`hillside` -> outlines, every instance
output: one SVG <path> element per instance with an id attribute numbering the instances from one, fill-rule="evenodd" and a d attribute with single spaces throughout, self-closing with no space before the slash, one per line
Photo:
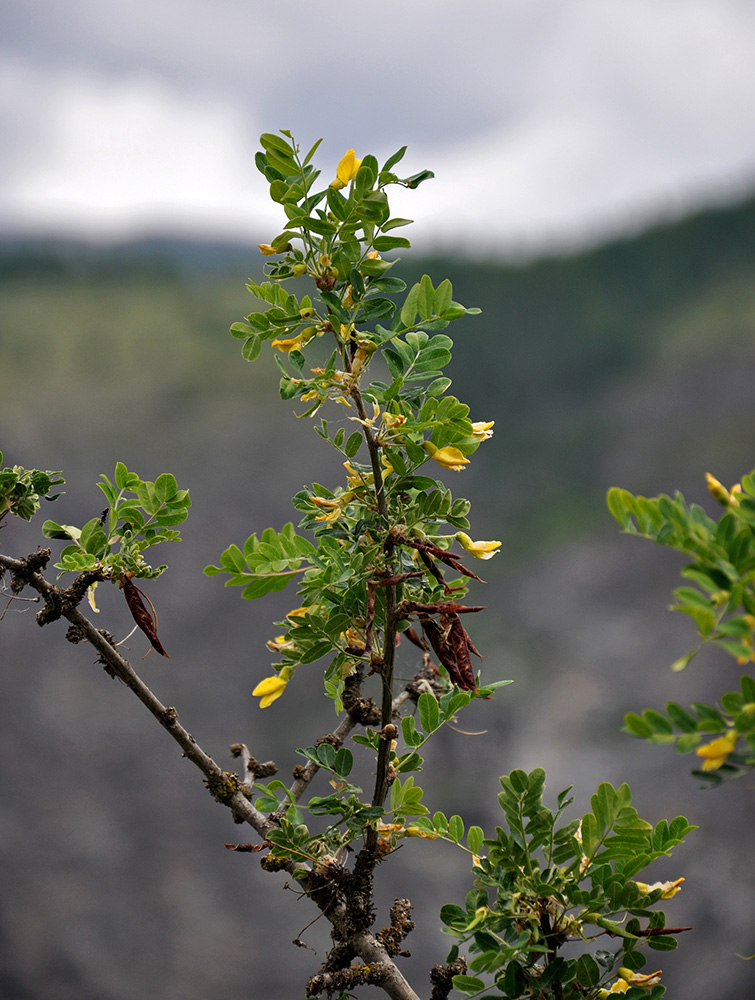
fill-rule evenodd
<path id="1" fill-rule="evenodd" d="M 619 734 L 622 711 L 668 700 L 696 701 L 738 668 L 703 656 L 680 677 L 666 667 L 693 642 L 692 627 L 665 612 L 679 567 L 672 554 L 619 535 L 603 504 L 610 484 L 652 494 L 678 488 L 705 504 L 704 472 L 730 482 L 755 464 L 755 198 L 736 207 L 706 213 L 585 254 L 516 266 L 433 259 L 405 266 L 404 278 L 451 276 L 456 299 L 484 310 L 455 329 L 454 385 L 477 419 L 496 419 L 495 435 L 451 489 L 472 498 L 475 534 L 504 540 L 502 557 L 487 564 L 481 600 L 492 608 L 478 636 L 489 677 L 516 679 L 469 724 L 484 736 L 451 734 L 435 749 L 444 777 L 426 793 L 436 807 L 454 811 L 472 774 L 481 794 L 478 822 L 493 828 L 497 775 L 514 767 L 547 766 L 552 794 L 571 782 L 583 796 L 600 780 L 654 779 L 635 804 L 650 820 L 682 812 L 703 828 L 657 878 L 686 876 L 685 892 L 674 900 L 674 920 L 698 927 L 697 938 L 661 962 L 671 995 L 747 994 L 753 972 L 730 953 L 752 954 L 749 927 L 755 896 L 729 855 L 733 841 L 752 845 L 752 791 L 742 783 L 703 795 L 688 776 L 689 762 Z M 256 250 L 164 242 L 109 248 L 29 243 L 0 245 L 0 448 L 9 462 L 66 470 L 69 492 L 56 504 L 56 519 L 74 523 L 99 511 L 96 477 L 121 459 L 147 477 L 171 470 L 194 497 L 184 545 L 165 555 L 172 569 L 151 587 L 171 663 L 145 662 L 144 673 L 210 752 L 224 761 L 228 744 L 241 739 L 290 770 L 276 706 L 260 713 L 249 693 L 269 661 L 264 642 L 294 594 L 251 604 L 200 573 L 230 542 L 294 516 L 280 498 L 329 473 L 308 424 L 282 415 L 273 365 L 244 363 L 227 327 L 252 307 L 244 282 L 258 262 Z M 241 994 L 297 996 L 313 957 L 287 945 L 310 917 L 250 861 L 222 849 L 235 832 L 147 717 L 77 649 L 30 623 L 31 612 L 8 612 L 0 624 L 0 748 L 3 754 L 1 851 L 7 875 L 0 909 L 0 994 L 38 1000 L 130 1000 L 143 994 L 179 1000 L 222 1000 Z M 462 890 L 426 865 L 420 844 L 397 854 L 392 887 L 434 912 Z M 331 722 L 304 681 L 285 706 L 301 724 L 301 746 Z M 3 552 L 26 553 L 38 540 L 34 523 L 2 529 Z M 445 954 L 443 937 L 408 942 L 420 969 Z M 120 600 L 104 594 L 101 619 L 118 635 L 128 631 Z M 192 919 L 177 922 L 175 912 L 191 899 Z M 316 949 L 321 931 L 316 925 L 304 937 Z M 285 980 L 274 955 L 285 948 Z"/>

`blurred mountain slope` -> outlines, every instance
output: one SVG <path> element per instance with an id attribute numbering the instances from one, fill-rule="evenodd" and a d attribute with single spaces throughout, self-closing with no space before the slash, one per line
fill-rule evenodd
<path id="1" fill-rule="evenodd" d="M 547 766 L 552 793 L 574 781 L 582 809 L 597 780 L 637 781 L 637 808 L 652 821 L 682 811 L 702 828 L 656 877 L 688 877 L 668 914 L 698 928 L 696 939 L 659 963 L 673 993 L 747 993 L 753 973 L 731 953 L 752 954 L 753 887 L 740 858 L 752 851 L 752 790 L 743 782 L 703 795 L 688 776 L 689 761 L 620 735 L 621 713 L 672 699 L 689 703 L 737 682 L 737 665 L 705 655 L 679 677 L 667 665 L 694 642 L 691 625 L 665 612 L 680 564 L 671 553 L 620 535 L 603 506 L 610 484 L 650 493 L 681 489 L 706 505 L 705 470 L 728 482 L 755 465 L 755 199 L 577 256 L 514 266 L 437 259 L 397 265 L 396 275 L 452 277 L 456 299 L 484 310 L 448 331 L 454 336 L 453 391 L 472 407 L 473 419 L 496 419 L 495 433 L 463 475 L 447 474 L 453 493 L 470 496 L 475 537 L 503 539 L 503 556 L 484 565 L 488 586 L 473 593 L 492 609 L 474 625 L 486 676 L 517 680 L 491 703 L 476 706 L 463 727 L 486 735 L 443 734 L 424 775 L 430 807 L 452 812 L 465 804 L 471 779 L 479 791 L 470 820 L 494 827 L 497 776 L 513 767 Z M 315 675 L 304 672 L 283 701 L 261 713 L 249 693 L 270 662 L 265 646 L 276 620 L 297 601 L 293 591 L 250 603 L 200 573 L 231 542 L 296 517 L 286 498 L 308 481 L 341 481 L 341 462 L 318 449 L 311 426 L 277 399 L 277 373 L 268 356 L 248 366 L 226 329 L 253 306 L 243 282 L 259 267 L 257 249 L 156 241 L 113 248 L 28 243 L 0 245 L 0 445 L 7 462 L 66 470 L 67 494 L 41 515 L 78 524 L 102 509 L 94 481 L 121 459 L 147 478 L 171 470 L 194 499 L 182 546 L 160 553 L 171 569 L 149 587 L 172 663 L 140 662 L 144 643 L 130 639 L 131 654 L 159 695 L 220 762 L 237 739 L 278 762 L 284 781 L 292 765 L 291 732 L 304 747 L 333 724 Z M 0 624 L 0 751 L 4 763 L 0 809 L 3 891 L 0 907 L 0 980 L 40 1000 L 128 1000 L 144 994 L 183 1000 L 225 1000 L 242 992 L 296 998 L 318 958 L 288 944 L 312 917 L 248 858 L 223 850 L 238 833 L 138 704 L 94 666 L 86 648 L 65 645 L 61 626 L 37 630 L 31 608 L 9 610 Z M 464 881 L 436 868 L 422 844 L 412 843 L 384 865 L 387 899 L 406 893 L 425 916 L 410 945 L 418 977 L 448 949 L 434 925 L 439 904 L 463 897 Z M 23 555 L 38 543 L 41 519 L 0 530 L 2 551 Z M 131 627 L 115 590 L 100 597 L 102 625 L 122 637 Z M 316 924 L 304 937 L 316 949 L 326 929 Z M 401 649 L 401 670 L 413 670 L 411 652 Z"/>

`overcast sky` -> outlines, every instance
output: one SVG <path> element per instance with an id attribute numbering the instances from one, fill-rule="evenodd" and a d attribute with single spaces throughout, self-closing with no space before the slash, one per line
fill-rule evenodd
<path id="1" fill-rule="evenodd" d="M 513 250 L 580 244 L 755 189 L 755 1 L 746 0 L 329 0 L 321 4 L 296 0 L 129 0 L 38 0 L 5 4 L 0 19 L 0 227 L 1 231 L 113 238 L 160 231 L 266 241 L 279 230 L 278 214 L 268 210 L 266 185 L 252 163 L 259 133 L 289 127 L 304 147 L 324 135 L 318 161 L 328 175 L 346 148 L 383 157 L 407 143 L 406 173 L 433 168 L 437 179 L 396 200 L 396 212 L 415 218 L 414 241 Z"/>

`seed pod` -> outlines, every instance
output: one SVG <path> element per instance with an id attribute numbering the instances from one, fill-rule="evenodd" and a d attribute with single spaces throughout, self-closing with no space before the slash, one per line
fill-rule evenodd
<path id="1" fill-rule="evenodd" d="M 120 574 L 119 584 L 124 593 L 127 604 L 137 626 L 145 633 L 154 649 L 162 656 L 170 658 L 159 639 L 156 630 L 156 624 L 155 619 L 143 602 L 140 590 L 126 574 Z M 152 608 L 151 602 L 147 599 Z"/>

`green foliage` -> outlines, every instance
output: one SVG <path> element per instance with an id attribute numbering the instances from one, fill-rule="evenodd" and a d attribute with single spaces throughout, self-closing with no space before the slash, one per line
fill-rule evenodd
<path id="1" fill-rule="evenodd" d="M 591 800 L 592 809 L 579 820 L 561 821 L 563 813 L 573 801 L 567 789 L 559 794 L 555 813 L 543 803 L 545 772 L 538 768 L 528 774 L 518 769 L 501 778 L 500 804 L 506 824 L 497 828 L 495 837 L 481 841 L 478 832 L 469 831 L 469 848 L 476 855 L 478 845 L 487 847 L 489 856 L 474 858 L 475 883 L 463 906 L 446 904 L 440 913 L 446 932 L 468 946 L 471 957 L 468 970 L 476 975 L 454 977 L 454 987 L 461 992 L 473 994 L 493 985 L 502 995 L 513 998 L 530 993 L 547 999 L 583 997 L 585 988 L 599 988 L 617 975 L 615 969 L 640 969 L 646 961 L 642 951 L 646 946 L 659 950 L 676 947 L 676 937 L 654 933 L 665 925 L 665 914 L 653 907 L 664 894 L 673 895 L 677 887 L 667 882 L 655 888 L 634 880 L 647 866 L 679 844 L 692 829 L 683 816 L 651 826 L 632 808 L 629 788 L 602 783 Z M 595 950 L 590 946 L 597 934 L 617 942 L 613 951 Z M 458 822 L 452 835 L 448 820 L 448 835 L 458 843 L 463 832 Z M 570 958 L 557 954 L 568 943 Z M 439 833 L 445 828 L 445 817 L 436 821 Z M 574 944 L 586 946 L 582 954 L 574 954 Z"/>
<path id="2" fill-rule="evenodd" d="M 722 693 L 720 708 L 706 703 L 694 703 L 689 711 L 673 701 L 666 704 L 665 713 L 649 708 L 640 713 L 626 713 L 624 731 L 653 743 L 674 744 L 678 753 L 685 754 L 694 751 L 703 759 L 702 769 L 693 771 L 694 775 L 712 787 L 726 780 L 743 776 L 755 767 L 755 681 L 750 675 L 742 675 L 739 690 Z"/>
<path id="3" fill-rule="evenodd" d="M 672 670 L 683 671 L 705 643 L 724 650 L 742 665 L 754 662 L 753 635 L 755 628 L 755 474 L 749 474 L 729 490 L 708 473 L 708 487 L 713 497 L 725 508 L 717 521 L 698 505 L 688 505 L 678 492 L 674 499 L 664 495 L 649 499 L 615 487 L 608 491 L 608 508 L 627 533 L 639 535 L 680 551 L 692 561 L 681 572 L 689 584 L 675 589 L 672 610 L 684 613 L 694 620 L 700 639 L 699 645 L 675 661 Z M 722 710 L 703 702 L 693 705 L 693 715 L 674 702 L 667 705 L 665 714 L 653 709 L 626 714 L 625 731 L 651 742 L 674 744 L 679 753 L 694 751 L 703 759 L 702 769 L 692 773 L 713 786 L 728 778 L 743 776 L 755 767 L 755 681 L 748 675 L 741 679 L 741 691 L 721 695 Z M 700 742 L 704 734 L 723 734 L 709 744 Z"/>
<path id="4" fill-rule="evenodd" d="M 9 513 L 29 521 L 39 508 L 41 499 L 54 502 L 61 493 L 51 494 L 51 488 L 62 485 L 65 481 L 58 472 L 25 469 L 20 466 L 2 467 L 4 453 L 0 452 L 0 522 Z"/>
<path id="5" fill-rule="evenodd" d="M 272 770 L 249 759 L 244 780 L 225 783 L 252 803 L 252 823 L 265 841 L 237 849 L 269 849 L 266 866 L 287 869 L 334 924 L 334 938 L 347 956 L 360 953 L 353 935 L 372 925 L 372 880 L 376 866 L 406 838 L 446 841 L 471 859 L 474 881 L 463 905 L 445 904 L 440 921 L 455 940 L 448 963 L 468 951 L 469 966 L 452 980 L 457 992 L 475 996 L 490 987 L 511 1000 L 524 995 L 566 1000 L 606 996 L 611 978 L 619 992 L 657 998 L 664 994 L 656 973 L 643 977 L 644 949 L 671 950 L 677 942 L 656 902 L 674 896 L 681 881 L 648 885 L 635 878 L 694 829 L 683 816 L 653 826 L 637 816 L 628 786 L 601 783 L 582 818 L 563 819 L 572 801 L 568 788 L 557 797 L 555 811 L 544 804 L 545 772 L 515 770 L 500 779 L 501 824 L 490 838 L 481 827 L 427 806 L 419 782 L 423 748 L 477 698 L 488 699 L 509 681 L 483 681 L 472 666 L 479 653 L 466 627 L 484 607 L 464 603 L 469 586 L 481 581 L 466 558 L 491 559 L 501 543 L 470 538 L 469 501 L 452 495 L 437 469 L 460 473 L 492 431 L 492 421 L 472 421 L 469 407 L 449 392 L 453 340 L 444 332 L 452 322 L 478 312 L 454 301 L 451 281 L 423 275 L 411 285 L 391 273 L 398 260 L 380 256 L 411 248 L 408 238 L 394 234 L 411 220 L 392 216 L 387 193 L 395 184 L 411 189 L 433 176 L 429 170 L 401 178 L 394 172 L 405 146 L 380 166 L 374 156 L 345 155 L 325 188 L 313 161 L 319 142 L 303 156 L 289 133 L 263 134 L 256 162 L 285 218 L 282 231 L 259 249 L 268 260 L 265 280 L 247 284 L 258 306 L 230 329 L 246 361 L 274 357 L 282 400 L 303 404 L 297 416 L 311 417 L 335 403 L 336 419 L 321 417 L 314 431 L 343 458 L 345 481 L 332 487 L 312 482 L 292 498 L 301 521 L 252 533 L 242 545 L 231 544 L 206 571 L 254 600 L 296 581 L 299 606 L 286 613 L 268 647 L 281 658 L 253 692 L 267 708 L 284 694 L 300 666 L 321 662 L 325 692 L 343 718 L 333 732 L 296 751 L 305 762 L 294 769 L 294 783 L 255 780 Z M 695 558 L 686 574 L 695 586 L 677 590 L 677 608 L 694 617 L 702 638 L 739 656 L 752 657 L 755 481 L 749 476 L 737 492 L 726 493 L 727 515 L 717 524 L 680 498 L 651 501 L 613 490 L 608 503 L 626 530 L 675 546 Z M 165 568 L 148 566 L 143 553 L 154 545 L 177 539 L 191 501 L 170 473 L 146 482 L 118 462 L 113 479 L 100 477 L 107 508 L 81 527 L 44 521 L 43 535 L 66 541 L 57 568 L 123 584 L 134 617 L 157 650 L 166 655 L 131 577 L 157 577 Z M 745 677 L 739 691 L 723 696 L 721 709 L 695 704 L 694 715 L 675 704 L 627 717 L 628 731 L 699 753 L 702 733 L 717 735 L 703 756 L 721 772 L 755 763 L 733 749 L 740 736 L 753 745 L 755 686 Z M 29 518 L 60 478 L 17 468 L 0 473 L 2 509 Z M 398 690 L 393 661 L 400 637 L 417 647 L 415 676 Z M 406 931 L 392 911 L 392 925 L 375 935 L 391 959 Z M 310 783 L 320 770 L 330 777 L 327 794 L 310 794 Z M 379 688 L 378 705 L 361 688 L 373 676 Z M 369 794 L 357 782 L 362 773 L 374 784 Z M 606 938 L 613 950 L 592 947 L 597 937 Z"/>
<path id="6" fill-rule="evenodd" d="M 386 234 L 410 223 L 391 216 L 386 189 L 396 185 L 413 187 L 431 174 L 401 179 L 393 171 L 402 150 L 380 167 L 373 157 L 344 157 L 330 186 L 317 188 L 319 172 L 312 163 L 316 145 L 304 157 L 286 131 L 278 136 L 265 134 L 256 162 L 287 217 L 285 229 L 261 248 L 271 279 L 246 286 L 262 307 L 231 327 L 247 361 L 258 358 L 263 343 L 270 342 L 280 375 L 280 397 L 306 404 L 301 416 L 314 416 L 327 401 L 343 405 L 354 429 L 339 426 L 334 434 L 325 418 L 315 429 L 345 460 L 346 484 L 332 489 L 316 482 L 293 497 L 294 506 L 303 516 L 297 530 L 315 532 L 315 545 L 289 524 L 279 533 L 271 528 L 223 551 L 219 566 L 207 566 L 207 575 L 229 574 L 227 585 L 243 587 L 242 596 L 255 599 L 298 578 L 300 606 L 277 624 L 283 632 L 268 644 L 284 658 L 276 665 L 288 682 L 295 667 L 331 655 L 324 677 L 326 691 L 340 711 L 345 677 L 369 666 L 386 639 L 386 580 L 393 580 L 400 611 L 389 628 L 407 629 L 410 619 L 423 620 L 415 606 L 436 606 L 437 615 L 464 597 L 471 573 L 450 552 L 455 536 L 442 528 L 468 529 L 469 502 L 453 498 L 443 482 L 417 471 L 434 457 L 445 468 L 462 468 L 488 434 L 471 421 L 468 407 L 446 392 L 451 382 L 442 372 L 451 359 L 452 339 L 439 331 L 463 316 L 480 311 L 456 304 L 448 279 L 435 286 L 427 274 L 407 290 L 403 280 L 386 274 L 397 262 L 382 259 L 379 254 L 411 246 L 407 238 Z M 315 286 L 303 295 L 283 286 L 289 279 L 307 277 Z M 379 357 L 391 379 L 367 379 Z M 445 580 L 438 563 L 456 570 L 456 578 Z M 321 342 L 330 341 L 331 354 L 323 364 Z M 465 673 L 467 685 L 475 688 L 470 666 Z"/>
<path id="7" fill-rule="evenodd" d="M 42 527 L 43 536 L 52 539 L 67 539 L 73 543 L 63 548 L 56 566 L 62 573 L 71 572 L 100 571 L 101 578 L 116 582 L 122 573 L 139 578 L 156 578 L 166 569 L 165 565 L 154 568 L 147 564 L 143 556 L 144 551 L 160 543 L 180 540 L 180 533 L 173 528 L 186 519 L 191 502 L 187 490 L 179 490 L 175 478 L 166 472 L 153 482 L 142 480 L 136 473 L 130 472 L 121 461 L 115 467 L 114 482 L 102 473 L 99 487 L 107 500 L 107 506 L 99 517 L 93 518 L 80 528 L 46 520 Z"/>
<path id="8" fill-rule="evenodd" d="M 404 150 L 380 167 L 374 157 L 346 153 L 328 187 L 318 187 L 313 148 L 303 157 L 288 132 L 264 135 L 256 163 L 286 215 L 285 228 L 260 250 L 270 261 L 267 280 L 247 285 L 261 307 L 231 328 L 247 360 L 257 359 L 268 342 L 280 375 L 280 398 L 305 404 L 300 416 L 313 417 L 327 402 L 342 405 L 353 429 L 322 418 L 315 431 L 345 459 L 346 483 L 333 488 L 315 482 L 293 496 L 301 523 L 252 535 L 242 547 L 232 544 L 206 574 L 229 574 L 225 585 L 242 586 L 244 597 L 256 598 L 297 579 L 300 604 L 276 624 L 282 632 L 267 644 L 282 657 L 273 676 L 260 681 L 254 693 L 268 706 L 282 694 L 298 666 L 324 659 L 324 689 L 340 713 L 368 672 L 379 674 L 382 692 L 381 728 L 369 725 L 351 737 L 376 768 L 375 791 L 368 801 L 351 777 L 366 761 L 331 738 L 299 750 L 309 768 L 329 771 L 333 792 L 298 801 L 280 781 L 256 787 L 258 808 L 280 821 L 269 837 L 274 858 L 319 862 L 361 838 L 381 855 L 390 853 L 404 837 L 447 841 L 472 857 L 475 882 L 464 907 L 447 904 L 440 913 L 443 924 L 470 952 L 469 974 L 454 976 L 454 988 L 470 996 L 485 990 L 488 977 L 502 995 L 514 998 L 529 993 L 558 1000 L 596 994 L 618 966 L 631 993 L 644 960 L 641 947 L 676 947 L 674 935 L 649 934 L 665 926 L 664 913 L 651 908 L 666 889 L 643 888 L 633 877 L 684 839 L 692 828 L 683 817 L 653 827 L 636 814 L 628 787 L 601 784 L 582 820 L 560 821 L 571 800 L 563 791 L 553 812 L 543 804 L 544 771 L 515 771 L 502 778 L 499 800 L 505 820 L 493 839 L 461 817 L 430 810 L 415 777 L 424 764 L 420 750 L 476 697 L 490 697 L 503 680 L 484 686 L 472 671 L 470 655 L 477 652 L 461 617 L 483 609 L 461 603 L 475 575 L 453 551 L 456 542 L 472 557 L 491 558 L 500 542 L 474 542 L 466 533 L 470 505 L 423 468 L 430 461 L 458 473 L 491 432 L 492 423 L 472 422 L 468 407 L 448 392 L 451 382 L 444 374 L 454 344 L 444 331 L 452 321 L 474 312 L 454 302 L 451 282 L 423 276 L 409 287 L 389 272 L 397 262 L 378 255 L 410 247 L 407 238 L 385 235 L 409 222 L 391 216 L 386 190 L 393 184 L 415 187 L 429 172 L 401 180 L 392 171 Z M 393 653 L 400 631 L 423 650 L 423 670 L 408 706 L 417 706 L 394 723 Z M 558 953 L 565 944 L 592 940 L 599 933 L 619 942 L 617 949 L 565 958 Z M 308 294 L 290 290 L 283 283 L 306 277 L 315 284 Z M 327 818 L 328 828 L 315 834 L 303 820 L 304 814 Z M 664 992 L 655 980 L 641 983 L 655 998 Z M 438 660 L 437 673 L 426 674 L 433 652 Z"/>

